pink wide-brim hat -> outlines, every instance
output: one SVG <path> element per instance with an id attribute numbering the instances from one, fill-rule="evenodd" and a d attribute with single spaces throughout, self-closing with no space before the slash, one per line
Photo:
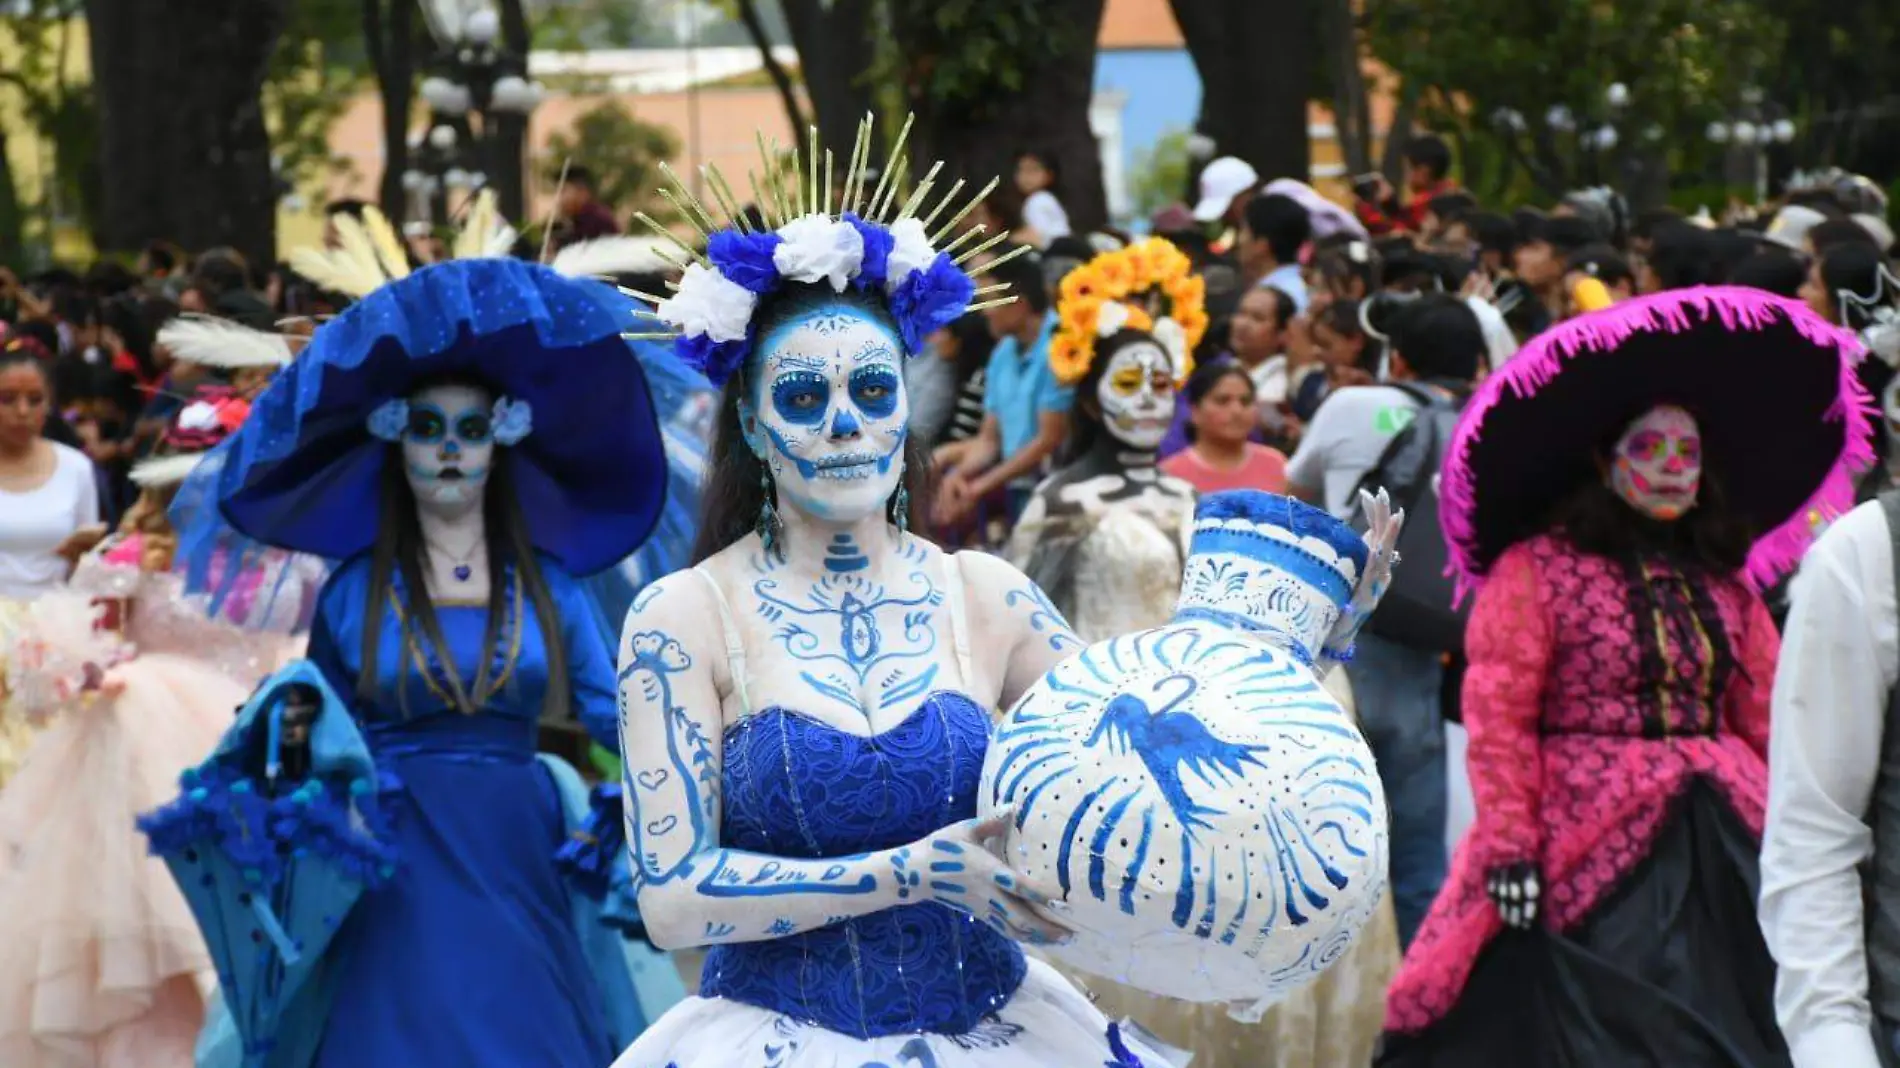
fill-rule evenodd
<path id="1" fill-rule="evenodd" d="M 1873 401 L 1855 373 L 1866 352 L 1856 335 L 1823 319 L 1803 304 L 1752 289 L 1704 286 L 1640 298 L 1560 324 L 1535 338 L 1477 390 L 1458 423 L 1442 474 L 1440 517 L 1460 595 L 1476 591 L 1503 550 L 1548 528 L 1553 508 L 1585 480 L 1599 477 L 1597 455 L 1633 418 L 1658 405 L 1679 405 L 1697 416 L 1711 473 L 1720 478 L 1728 504 L 1756 534 L 1746 572 L 1757 588 L 1766 588 L 1797 565 L 1820 527 L 1853 505 L 1855 476 L 1873 462 Z"/>

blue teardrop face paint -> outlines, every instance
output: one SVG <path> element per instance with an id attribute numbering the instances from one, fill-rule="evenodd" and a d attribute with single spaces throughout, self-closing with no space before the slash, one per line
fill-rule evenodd
<path id="1" fill-rule="evenodd" d="M 754 444 L 772 472 L 781 501 L 823 521 L 849 523 L 878 513 L 896 490 L 902 475 L 901 457 L 907 435 L 908 403 L 902 377 L 903 344 L 893 332 L 850 304 L 823 305 L 774 329 L 762 339 L 752 407 L 757 422 Z"/>

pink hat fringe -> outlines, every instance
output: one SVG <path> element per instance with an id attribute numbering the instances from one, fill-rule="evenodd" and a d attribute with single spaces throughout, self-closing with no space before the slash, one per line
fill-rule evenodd
<path id="1" fill-rule="evenodd" d="M 1459 599 L 1476 592 L 1485 580 L 1476 560 L 1475 491 L 1469 457 L 1490 411 L 1509 393 L 1518 400 L 1534 395 L 1559 376 L 1564 361 L 1581 353 L 1611 350 L 1638 333 L 1682 333 L 1702 321 L 1717 320 L 1730 332 L 1761 331 L 1781 321 L 1790 324 L 1803 339 L 1818 347 L 1833 349 L 1839 356 L 1839 394 L 1823 418 L 1845 422 L 1844 446 L 1833 467 L 1803 508 L 1757 540 L 1748 555 L 1747 577 L 1760 590 L 1797 566 L 1820 526 L 1852 506 L 1856 476 L 1874 462 L 1873 429 L 1866 418 L 1877 409 L 1855 372 L 1866 351 L 1856 334 L 1826 321 L 1802 304 L 1758 290 L 1739 287 L 1699 287 L 1640 298 L 1560 324 L 1532 339 L 1503 369 L 1487 380 L 1467 405 L 1451 443 L 1440 488 L 1441 524 L 1449 549 L 1448 574 L 1455 579 Z"/>

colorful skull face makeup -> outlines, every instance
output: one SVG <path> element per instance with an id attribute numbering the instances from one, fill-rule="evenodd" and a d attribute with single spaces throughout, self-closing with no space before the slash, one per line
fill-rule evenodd
<path id="1" fill-rule="evenodd" d="M 1175 387 L 1172 362 L 1165 350 L 1156 342 L 1144 339 L 1123 345 L 1111 355 L 1097 386 L 1096 397 L 1104 425 L 1115 438 L 1130 448 L 1142 451 L 1155 451 L 1167 433 L 1175 412 Z"/>
<path id="2" fill-rule="evenodd" d="M 768 465 L 781 501 L 825 522 L 850 523 L 880 513 L 902 479 L 902 455 L 907 435 L 908 401 L 901 375 L 903 348 L 895 334 L 862 312 L 847 305 L 829 305 L 784 324 L 761 341 L 762 355 L 745 416 L 748 444 Z"/>
<path id="3" fill-rule="evenodd" d="M 401 446 L 408 482 L 421 507 L 459 508 L 481 502 L 494 457 L 493 400 L 486 391 L 469 385 L 435 385 L 418 391 L 408 398 L 408 421 L 402 435 Z"/>
<path id="4" fill-rule="evenodd" d="M 1694 417 L 1682 408 L 1660 405 L 1634 420 L 1616 444 L 1609 473 L 1609 483 L 1614 492 L 1638 513 L 1662 521 L 1677 520 L 1696 505 L 1703 471 L 1701 432 Z"/>

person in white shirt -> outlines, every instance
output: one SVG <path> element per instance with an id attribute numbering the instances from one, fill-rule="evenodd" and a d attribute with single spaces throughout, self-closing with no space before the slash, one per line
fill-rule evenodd
<path id="1" fill-rule="evenodd" d="M 1018 191 L 1023 197 L 1022 226 L 1016 230 L 1016 238 L 1040 249 L 1047 248 L 1050 242 L 1070 235 L 1072 231 L 1067 213 L 1054 191 L 1059 181 L 1059 172 L 1053 158 L 1039 152 L 1024 152 L 1016 160 L 1015 181 Z"/>
<path id="2" fill-rule="evenodd" d="M 52 404 L 51 380 L 44 367 L 31 355 L 0 352 L 0 598 L 22 601 L 33 599 L 64 582 L 74 561 L 103 535 L 97 483 L 91 461 L 82 452 L 42 438 Z"/>
<path id="3" fill-rule="evenodd" d="M 1761 862 L 1760 923 L 1779 971 L 1775 994 L 1776 1014 L 1797 1068 L 1880 1068 L 1900 1063 L 1895 1037 L 1900 1028 L 1900 731 L 1887 731 L 1900 671 L 1900 625 L 1896 621 L 1894 545 L 1900 498 L 1890 495 L 1855 509 L 1828 529 L 1807 556 L 1795 581 L 1773 696 L 1768 801 Z"/>

